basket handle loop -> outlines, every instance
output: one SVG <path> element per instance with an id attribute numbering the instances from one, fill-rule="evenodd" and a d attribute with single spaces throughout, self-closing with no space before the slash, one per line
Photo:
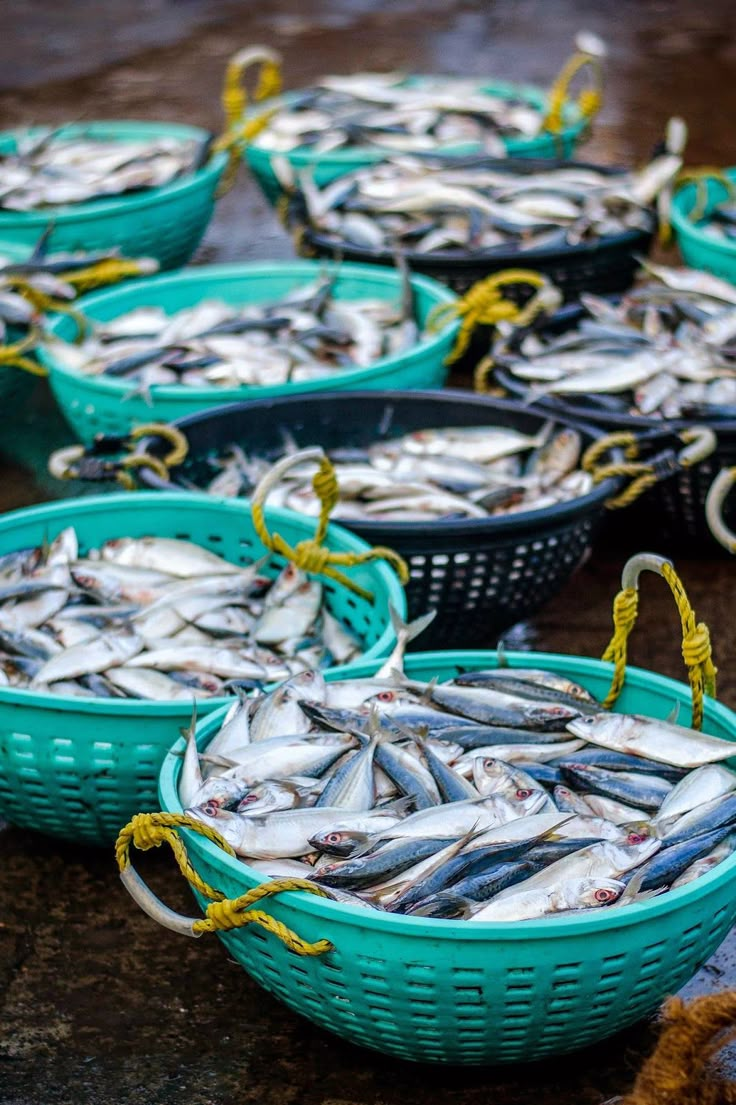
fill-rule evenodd
<path id="1" fill-rule="evenodd" d="M 374 596 L 340 570 L 339 566 L 349 567 L 380 559 L 386 560 L 394 569 L 403 585 L 408 582 L 409 572 L 406 563 L 394 550 L 379 545 L 363 553 L 349 552 L 340 553 L 325 548 L 323 543 L 327 534 L 329 517 L 339 498 L 339 488 L 333 466 L 321 448 L 307 448 L 281 459 L 265 474 L 255 490 L 251 502 L 251 510 L 254 527 L 259 538 L 266 548 L 285 557 L 303 571 L 321 574 L 340 583 L 354 593 L 369 601 L 374 601 Z M 320 514 L 314 537 L 303 540 L 292 546 L 279 534 L 270 532 L 265 521 L 264 507 L 267 496 L 288 470 L 309 461 L 316 461 L 320 464 L 312 480 L 312 486 L 320 501 Z"/>
<path id="2" fill-rule="evenodd" d="M 708 181 L 714 181 L 726 188 L 727 198 L 732 199 L 736 197 L 736 183 L 728 177 L 722 168 L 709 166 L 703 166 L 698 168 L 684 169 L 677 175 L 675 183 L 678 188 L 688 184 L 695 184 L 695 201 L 687 216 L 690 221 L 697 222 L 705 216 L 708 198 Z"/>
<path id="3" fill-rule="evenodd" d="M 529 325 L 542 310 L 548 310 L 559 305 L 562 296 L 546 277 L 536 271 L 524 269 L 508 269 L 494 274 L 475 283 L 464 296 L 452 302 L 434 305 L 427 318 L 426 329 L 436 331 L 457 317 L 461 319 L 460 329 L 453 349 L 446 359 L 447 365 L 457 361 L 467 349 L 473 333 L 479 325 L 494 325 L 500 321 L 508 321 L 517 326 Z M 506 285 L 529 285 L 535 292 L 523 308 L 510 299 L 504 297 L 502 290 Z"/>
<path id="4" fill-rule="evenodd" d="M 266 111 L 248 120 L 243 119 L 248 105 L 248 95 L 243 82 L 247 70 L 255 65 L 261 65 L 253 98 L 254 104 L 278 96 L 282 87 L 281 67 L 282 57 L 278 52 L 265 46 L 252 46 L 238 51 L 230 60 L 226 68 L 221 98 L 225 121 L 225 130 L 212 146 L 214 151 L 227 150 L 230 156 L 217 190 L 218 198 L 228 192 L 233 185 L 242 153 L 247 143 L 264 128 L 273 112 Z"/>
<path id="5" fill-rule="evenodd" d="M 116 480 L 125 490 L 136 490 L 134 471 L 146 467 L 152 469 L 161 480 L 169 481 L 169 469 L 180 465 L 187 456 L 189 447 L 185 435 L 175 426 L 165 423 L 146 423 L 135 428 L 125 437 L 97 434 L 90 446 L 79 445 L 58 449 L 49 456 L 48 469 L 51 475 L 60 480 L 76 479 L 92 482 Z M 134 453 L 132 448 L 139 439 L 151 436 L 162 438 L 171 447 L 163 458 L 154 456 L 148 452 Z M 107 459 L 110 454 L 128 450 L 122 457 L 116 460 Z"/>
<path id="6" fill-rule="evenodd" d="M 622 492 L 606 501 L 605 506 L 611 510 L 624 508 L 630 505 L 645 492 L 658 483 L 675 475 L 679 470 L 693 466 L 712 454 L 717 446 L 717 437 L 711 428 L 706 426 L 692 426 L 677 434 L 686 447 L 678 452 L 668 447 L 645 461 L 639 460 L 641 440 L 632 432 L 624 431 L 605 435 L 596 441 L 586 450 L 581 461 L 583 469 L 591 475 L 595 485 L 608 478 L 625 477 L 632 480 Z M 624 461 L 599 463 L 605 454 L 614 447 L 624 450 Z"/>
<path id="7" fill-rule="evenodd" d="M 722 511 L 723 506 L 736 480 L 736 467 L 723 468 L 714 479 L 706 496 L 705 509 L 706 520 L 711 533 L 718 542 L 732 554 L 736 554 L 736 536 L 725 521 Z"/>
<path id="8" fill-rule="evenodd" d="M 596 36 L 589 34 L 580 34 L 576 40 L 576 51 L 564 64 L 558 76 L 551 86 L 548 97 L 548 110 L 543 125 L 544 129 L 554 134 L 559 134 L 564 126 L 564 107 L 569 98 L 570 86 L 574 78 L 585 70 L 588 83 L 578 96 L 577 105 L 582 120 L 589 124 L 602 107 L 603 93 L 603 79 L 602 60 L 605 56 L 605 46 Z"/>
<path id="9" fill-rule="evenodd" d="M 333 949 L 330 941 L 307 942 L 264 910 L 251 910 L 250 906 L 266 897 L 289 891 L 302 890 L 321 896 L 327 895 L 313 883 L 298 878 L 271 880 L 234 899 L 228 899 L 219 891 L 202 880 L 189 860 L 185 845 L 178 833 L 181 828 L 191 829 L 217 845 L 231 857 L 236 854 L 217 831 L 185 814 L 151 813 L 136 815 L 121 831 L 114 847 L 122 883 L 141 909 L 160 924 L 179 934 L 196 937 L 208 932 L 229 931 L 251 924 L 256 924 L 277 936 L 291 951 L 302 956 L 317 956 Z M 141 850 L 157 847 L 166 842 L 171 847 L 183 876 L 204 896 L 210 899 L 204 918 L 187 917 L 172 910 L 159 900 L 131 865 L 130 844 Z"/>
<path id="10" fill-rule="evenodd" d="M 638 614 L 638 588 L 640 574 L 644 571 L 652 571 L 663 577 L 671 589 L 681 620 L 683 658 L 687 667 L 692 696 L 692 728 L 702 728 L 704 694 L 716 698 L 716 669 L 713 663 L 709 630 L 705 623 L 696 623 L 694 612 L 684 587 L 671 561 L 651 553 L 643 553 L 630 558 L 625 565 L 622 574 L 622 588 L 614 598 L 613 609 L 614 633 L 601 659 L 614 663 L 614 673 L 608 694 L 602 705 L 609 709 L 618 698 L 625 680 L 628 639 Z"/>
<path id="11" fill-rule="evenodd" d="M 24 338 L 15 343 L 0 346 L 0 366 L 17 368 L 32 375 L 43 377 L 49 373 L 40 363 L 24 354 L 34 348 L 40 339 L 40 332 L 33 327 Z"/>

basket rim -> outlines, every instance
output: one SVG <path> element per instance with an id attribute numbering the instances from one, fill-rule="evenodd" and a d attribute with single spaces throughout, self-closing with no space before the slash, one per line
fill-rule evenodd
<path id="1" fill-rule="evenodd" d="M 557 937 L 561 938 L 630 927 L 703 900 L 708 894 L 736 876 L 736 857 L 735 853 L 703 876 L 665 895 L 618 909 L 582 912 L 580 917 L 571 918 L 564 915 L 514 922 L 468 922 L 436 918 L 426 919 L 376 911 L 320 898 L 302 891 L 289 892 L 282 897 L 284 905 L 318 919 L 393 935 L 404 935 L 432 939 L 447 937 L 457 941 L 519 942 Z M 556 653 L 515 651 L 504 654 L 510 666 L 543 666 L 575 676 L 615 672 L 613 663 L 592 658 Z M 222 867 L 231 876 L 245 876 L 245 882 L 263 883 L 268 881 L 261 873 L 225 853 L 212 842 L 189 829 L 181 829 L 186 842 L 193 852 L 201 851 L 212 865 Z M 183 813 L 177 787 L 182 761 L 183 737 L 169 749 L 159 772 L 158 792 L 162 811 Z M 496 650 L 454 650 L 406 654 L 406 668 L 435 664 L 487 664 L 499 658 Z M 690 688 L 680 681 L 634 666 L 627 666 L 626 678 L 629 685 L 653 688 L 690 698 Z M 714 718 L 731 727 L 736 742 L 736 714 L 728 707 L 711 699 L 706 699 L 705 719 Z M 381 665 L 357 662 L 329 676 L 330 681 L 368 674 Z M 208 715 L 196 729 L 200 735 L 207 736 L 224 711 Z"/>
<path id="2" fill-rule="evenodd" d="M 686 200 L 693 192 L 694 187 L 693 183 L 685 183 L 673 195 L 670 214 L 672 224 L 677 234 L 689 239 L 693 244 L 697 244 L 707 250 L 732 258 L 736 258 L 736 242 L 713 237 L 689 219 L 685 212 Z M 736 167 L 723 169 L 724 174 L 732 180 L 736 181 Z M 710 208 L 710 200 L 706 207 L 706 214 Z M 714 185 L 719 181 L 713 180 Z"/>
<path id="3" fill-rule="evenodd" d="M 42 228 L 51 221 L 60 225 L 94 217 L 121 216 L 175 198 L 221 175 L 227 162 L 228 154 L 224 151 L 218 151 L 198 170 L 172 182 L 137 192 L 120 194 L 109 198 L 83 201 L 79 203 L 54 205 L 30 211 L 13 212 L 0 210 L 0 232 L 24 229 Z M 97 119 L 84 123 L 69 124 L 68 130 L 89 131 L 97 127 L 110 128 L 134 128 L 146 133 L 158 132 L 164 129 L 176 137 L 206 139 L 211 133 L 204 128 L 174 122 L 146 120 Z M 0 130 L 0 144 L 8 139 L 32 134 L 46 129 L 36 126 Z"/>
<path id="4" fill-rule="evenodd" d="M 104 494 L 45 503 L 8 512 L 0 517 L 0 537 L 7 530 L 24 531 L 25 524 L 52 523 L 60 518 L 73 525 L 80 514 L 99 516 L 103 512 L 114 519 L 116 505 L 128 504 L 145 511 L 157 512 L 161 506 L 175 507 L 184 511 L 197 513 L 203 509 L 225 516 L 241 515 L 250 523 L 250 513 L 226 499 L 193 493 L 143 491 Z M 118 718 L 177 717 L 190 718 L 192 708 L 189 701 L 158 701 L 117 698 L 88 698 L 42 693 L 30 689 L 0 686 L 0 709 L 6 705 L 22 706 L 33 709 L 106 716 Z M 367 566 L 369 571 L 376 574 L 388 598 L 403 619 L 408 615 L 405 592 L 392 568 L 385 562 L 377 561 Z M 335 522 L 328 526 L 327 541 L 342 550 L 365 552 L 369 547 L 364 540 Z M 314 532 L 314 525 L 303 525 L 310 520 L 285 509 L 266 505 L 265 515 L 270 524 L 298 525 L 306 537 Z M 389 621 L 378 640 L 366 651 L 380 663 L 396 642 L 395 632 Z M 232 704 L 231 696 L 213 696 L 198 701 L 198 708 L 210 710 Z"/>
<path id="5" fill-rule="evenodd" d="M 420 265 L 428 269 L 432 267 L 462 270 L 488 264 L 503 266 L 514 266 L 524 260 L 524 267 L 534 269 L 536 261 L 550 263 L 558 259 L 560 263 L 577 261 L 621 247 L 642 245 L 653 237 L 655 230 L 654 225 L 651 230 L 633 228 L 615 235 L 604 236 L 592 242 L 583 242 L 561 248 L 557 247 L 541 248 L 534 250 L 509 250 L 494 253 L 451 251 L 434 251 L 430 254 L 407 250 L 403 255 L 408 265 Z M 385 263 L 393 263 L 394 255 L 389 250 L 373 250 L 368 247 L 354 245 L 346 240 L 334 241 L 316 232 L 306 223 L 299 223 L 297 229 L 304 229 L 304 241 L 320 249 L 354 254 L 356 259 Z"/>
<path id="6" fill-rule="evenodd" d="M 153 297 L 148 300 L 149 305 L 155 305 L 155 292 L 160 289 L 196 286 L 203 281 L 224 283 L 246 280 L 256 284 L 261 277 L 285 275 L 304 277 L 305 282 L 312 276 L 324 270 L 324 262 L 308 260 L 283 262 L 249 262 L 219 265 L 204 265 L 134 280 L 80 297 L 74 305 L 82 313 L 124 298 L 143 289 Z M 400 354 L 391 354 L 378 359 L 371 364 L 333 373 L 332 381 L 367 381 L 395 367 L 397 363 L 407 365 L 439 348 L 459 330 L 459 321 L 451 320 L 440 329 Z M 267 389 L 245 384 L 238 388 L 194 387 L 171 385 L 152 385 L 150 390 L 154 406 L 157 399 L 163 400 L 224 403 L 242 400 L 249 391 L 258 394 Z M 88 376 L 58 362 L 51 352 L 41 346 L 37 350 L 39 359 L 49 370 L 51 377 L 58 376 L 71 380 L 89 392 L 123 397 L 135 389 L 135 385 L 125 381 L 101 376 Z M 344 279 L 378 281 L 399 290 L 399 278 L 394 271 L 363 264 L 339 265 L 336 283 Z M 421 290 L 433 299 L 433 305 L 454 303 L 459 298 L 450 289 L 426 276 L 411 274 L 411 284 L 415 291 Z M 321 381 L 303 381 L 275 386 L 288 388 L 291 395 L 313 392 Z M 69 325 L 68 316 L 56 315 L 49 321 L 48 330 L 55 336 Z M 208 291 L 202 293 L 202 298 L 210 298 L 216 293 Z"/>
<path id="7" fill-rule="evenodd" d="M 315 154 L 306 146 L 283 152 L 283 156 L 299 165 L 343 165 L 352 163 L 356 157 L 372 161 L 397 153 L 389 148 L 363 145 L 354 145 L 322 154 Z M 576 137 L 584 130 L 586 123 L 574 101 L 566 100 L 563 109 L 564 127 L 558 132 L 544 130 L 532 137 L 511 137 L 503 142 L 511 154 L 532 148 L 541 141 L 556 140 L 562 143 Z M 477 88 L 490 94 L 505 98 L 521 98 L 541 110 L 549 102 L 549 91 L 537 85 L 485 78 L 477 76 Z M 304 90 L 294 89 L 249 106 L 244 115 L 244 119 L 249 119 L 290 104 Z M 438 146 L 436 150 L 447 154 L 473 152 L 481 149 L 480 143 L 465 142 Z M 269 160 L 279 153 L 261 146 L 256 135 L 249 143 L 245 151 L 246 158 L 252 152 Z M 414 74 L 407 74 L 403 84 L 418 85 L 437 78 L 437 74 Z"/>
<path id="8" fill-rule="evenodd" d="M 519 529 L 526 529 L 538 522 L 541 528 L 584 514 L 596 506 L 602 507 L 605 500 L 615 494 L 623 482 L 621 477 L 609 477 L 585 495 L 539 510 L 529 510 L 505 516 L 451 520 L 439 519 L 425 522 L 407 521 L 384 522 L 343 520 L 340 524 L 359 534 L 367 541 L 390 530 L 396 532 L 397 538 L 423 535 L 437 527 L 444 538 L 471 534 L 504 535 Z M 385 401 L 431 400 L 440 406 L 471 402 L 480 409 L 501 410 L 544 418 L 546 413 L 512 400 L 498 399 L 463 389 L 446 388 L 441 390 L 419 389 L 414 390 L 392 389 Z M 278 404 L 280 408 L 296 401 L 290 395 L 221 405 L 192 413 L 175 421 L 173 425 L 185 432 L 188 426 L 228 413 Z M 377 390 L 352 390 L 348 393 L 315 392 L 298 400 L 327 404 L 348 394 L 357 403 L 377 398 L 383 394 Z M 603 436 L 604 430 L 564 415 L 559 418 L 562 425 L 574 424 L 572 428 L 582 431 L 594 439 Z M 141 479 L 162 490 L 177 487 L 175 483 L 162 481 L 153 473 L 141 468 Z M 135 451 L 144 453 L 151 438 L 140 441 Z"/>

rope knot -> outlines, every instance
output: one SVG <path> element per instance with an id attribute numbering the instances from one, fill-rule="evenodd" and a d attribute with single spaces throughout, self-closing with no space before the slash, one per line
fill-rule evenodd
<path id="1" fill-rule="evenodd" d="M 629 633 L 635 623 L 638 613 L 638 591 L 634 589 L 623 589 L 615 596 L 613 604 L 613 618 L 615 627 Z"/>
<path id="2" fill-rule="evenodd" d="M 305 539 L 297 544 L 291 551 L 291 558 L 294 564 L 303 571 L 318 574 L 323 574 L 331 559 L 331 554 L 330 550 L 318 544 L 312 539 Z"/>
<path id="3" fill-rule="evenodd" d="M 206 916 L 213 931 L 227 931 L 238 927 L 241 923 L 241 911 L 239 907 L 239 900 L 224 899 L 220 901 L 215 901 L 208 904 L 206 911 Z"/>
<path id="4" fill-rule="evenodd" d="M 148 850 L 161 845 L 166 840 L 167 830 L 153 815 L 138 814 L 134 816 L 130 823 L 132 843 L 140 850 Z"/>
<path id="5" fill-rule="evenodd" d="M 701 622 L 683 637 L 682 646 L 683 659 L 688 667 L 701 666 L 706 665 L 710 660 L 712 651 L 709 630 L 706 624 Z"/>

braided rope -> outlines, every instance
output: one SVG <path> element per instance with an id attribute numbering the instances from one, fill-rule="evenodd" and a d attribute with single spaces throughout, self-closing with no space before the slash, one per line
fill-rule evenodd
<path id="1" fill-rule="evenodd" d="M 583 52 L 577 52 L 568 59 L 550 90 L 548 112 L 543 125 L 546 130 L 558 135 L 564 126 L 564 108 L 569 95 L 569 88 L 572 81 L 583 70 L 588 69 L 591 81 L 595 83 L 580 92 L 577 102 L 579 111 L 583 120 L 588 122 L 598 113 L 602 105 L 602 70 L 599 60 L 591 55 Z"/>
<path id="2" fill-rule="evenodd" d="M 205 917 L 192 923 L 192 933 L 196 935 L 209 932 L 228 931 L 254 923 L 270 932 L 283 942 L 288 949 L 300 956 L 317 956 L 331 950 L 334 946 L 327 939 L 309 943 L 264 910 L 249 910 L 250 906 L 267 897 L 290 891 L 302 890 L 323 897 L 327 896 L 323 890 L 311 882 L 298 878 L 274 880 L 260 885 L 235 899 L 229 899 L 202 879 L 190 861 L 184 842 L 178 834 L 180 829 L 187 828 L 198 833 L 234 857 L 236 853 L 217 831 L 187 815 L 162 812 L 136 815 L 121 831 L 115 845 L 116 858 L 120 872 L 124 872 L 131 866 L 130 853 L 131 844 L 140 850 L 148 850 L 166 843 L 171 848 L 183 875 L 203 896 L 210 899 Z"/>
<path id="3" fill-rule="evenodd" d="M 692 728 L 701 729 L 703 720 L 704 694 L 716 698 L 716 670 L 712 658 L 712 648 L 708 626 L 701 622 L 696 623 L 695 615 L 684 586 L 672 564 L 663 560 L 656 570 L 668 584 L 676 603 L 681 622 L 682 656 L 687 668 L 692 697 Z M 601 659 L 614 663 L 614 672 L 610 689 L 602 705 L 609 709 L 618 698 L 625 680 L 628 639 L 638 615 L 638 570 L 635 585 L 622 588 L 614 599 L 613 608 L 614 633 Z M 624 579 L 637 569 L 637 557 L 629 561 L 624 570 Z M 652 565 L 642 563 L 642 567 L 652 567 Z"/>
<path id="4" fill-rule="evenodd" d="M 271 551 L 282 555 L 303 571 L 323 575 L 338 582 L 354 593 L 372 603 L 376 597 L 341 571 L 339 567 L 351 567 L 381 559 L 386 560 L 396 572 L 404 586 L 409 580 L 407 563 L 393 550 L 380 545 L 361 553 L 331 551 L 323 545 L 327 532 L 330 515 L 339 498 L 339 488 L 333 466 L 327 457 L 320 453 L 319 467 L 312 480 L 312 486 L 320 501 L 320 513 L 314 537 L 302 540 L 292 547 L 280 534 L 270 532 L 265 520 L 264 504 L 271 487 L 288 468 L 307 459 L 318 459 L 314 451 L 305 450 L 276 464 L 261 482 L 252 498 L 251 511 L 254 528 L 263 545 Z"/>
<path id="5" fill-rule="evenodd" d="M 510 321 L 520 326 L 527 325 L 545 305 L 536 295 L 522 309 L 511 300 L 504 297 L 501 290 L 505 285 L 526 284 L 539 291 L 550 287 L 549 282 L 545 277 L 535 271 L 522 269 L 509 269 L 492 275 L 476 283 L 463 297 L 452 303 L 437 304 L 429 313 L 426 324 L 428 330 L 435 331 L 456 318 L 462 319 L 454 348 L 446 360 L 447 365 L 457 361 L 467 349 L 474 331 L 480 325 L 494 325 L 500 321 Z"/>

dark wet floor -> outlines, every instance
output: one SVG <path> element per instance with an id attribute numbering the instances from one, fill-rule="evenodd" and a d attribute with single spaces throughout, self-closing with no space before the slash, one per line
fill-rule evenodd
<path id="1" fill-rule="evenodd" d="M 140 914 L 119 884 L 110 852 L 87 851 L 5 828 L 0 834 L 0 1105 L 47 1105 L 86 1102 L 114 1105 L 256 1103 L 265 1105 L 410 1105 L 439 1100 L 451 1105 L 598 1105 L 627 1088 L 654 1038 L 652 1024 L 641 1024 L 590 1051 L 532 1067 L 491 1070 L 427 1069 L 391 1060 L 346 1045 L 294 1015 L 250 982 L 213 937 L 191 942 L 165 932 Z M 218 92 L 225 60 L 239 46 L 265 40 L 284 52 L 286 83 L 293 87 L 325 72 L 387 66 L 507 77 L 546 83 L 569 49 L 574 31 L 583 25 L 604 35 L 611 47 L 606 104 L 588 154 L 615 162 L 645 158 L 674 110 L 688 119 L 691 163 L 734 164 L 733 120 L 736 114 L 736 10 L 725 0 L 710 3 L 620 0 L 615 4 L 509 0 L 503 3 L 420 0 L 274 0 L 262 5 L 194 0 L 111 0 L 107 3 L 3 0 L 0 42 L 0 117 L 3 125 L 103 116 L 168 118 L 219 127 Z M 524 637 L 534 648 L 599 655 L 610 636 L 610 602 L 617 588 L 622 558 L 603 545 L 567 589 L 536 620 Z M 43 474 L 46 451 L 72 440 L 40 385 L 31 408 L 14 418 L 6 411 L 0 439 L 0 506 L 12 508 L 74 491 Z M 291 244 L 253 185 L 244 180 L 221 202 L 198 259 L 290 258 Z M 677 562 L 698 614 L 711 628 L 720 670 L 720 697 L 736 706 L 734 564 L 726 560 Z M 648 576 L 630 658 L 635 662 L 678 677 L 682 674 L 676 614 L 664 584 Z M 142 858 L 139 868 L 171 906 L 189 912 L 192 902 L 168 855 Z M 736 941 L 731 937 L 685 991 L 688 995 L 736 984 Z"/>

